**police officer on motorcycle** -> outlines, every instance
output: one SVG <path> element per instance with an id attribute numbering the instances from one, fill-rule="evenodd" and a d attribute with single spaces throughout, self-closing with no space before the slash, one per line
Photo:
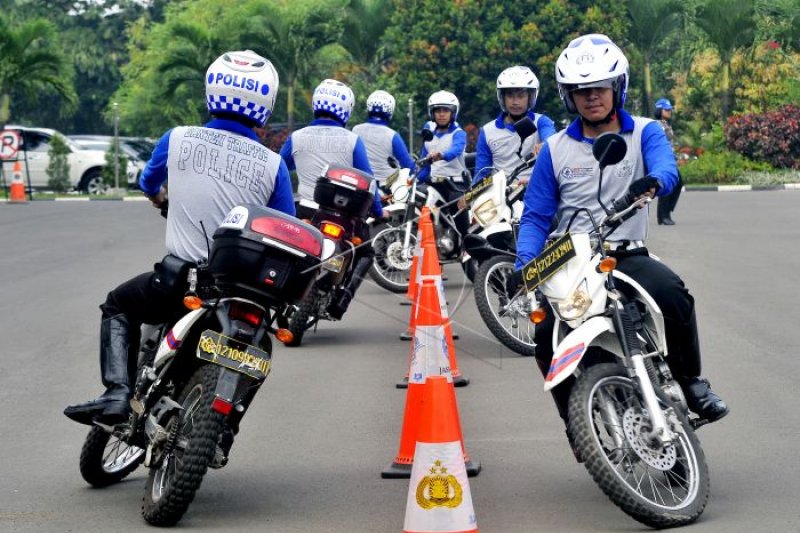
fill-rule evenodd
<path id="1" fill-rule="evenodd" d="M 314 118 L 308 126 L 292 133 L 280 150 L 280 154 L 290 170 L 296 170 L 298 179 L 298 196 L 303 199 L 313 200 L 317 180 L 328 166 L 342 166 L 351 167 L 372 174 L 372 170 L 364 142 L 358 135 L 345 128 L 353 110 L 355 96 L 350 87 L 336 80 L 326 78 L 315 89 L 312 96 L 312 107 Z M 350 282 L 341 295 L 328 306 L 328 313 L 332 318 L 341 319 L 372 264 L 374 252 L 371 246 L 363 245 L 356 249 L 353 272 Z M 384 214 L 377 188 L 372 212 L 375 217 L 382 218 Z M 364 225 L 361 237 L 364 242 L 370 241 L 368 227 Z"/>
<path id="2" fill-rule="evenodd" d="M 291 180 L 287 168 L 278 155 L 260 144 L 254 129 L 265 125 L 273 110 L 279 85 L 278 74 L 269 60 L 248 50 L 227 52 L 215 60 L 208 69 L 205 78 L 206 104 L 213 119 L 202 127 L 177 127 L 166 132 L 158 142 L 140 178 L 139 186 L 155 206 L 161 208 L 166 202 L 166 183 L 169 179 L 169 208 L 166 224 L 166 245 L 169 255 L 152 271 L 135 277 L 109 292 L 106 301 L 101 305 L 100 356 L 101 375 L 106 391 L 97 399 L 67 407 L 64 412 L 71 420 L 90 425 L 97 422 L 111 425 L 126 420 L 130 412 L 131 382 L 135 379 L 140 325 L 144 323 L 156 324 L 175 320 L 182 312 L 182 300 L 187 284 L 185 279 L 177 279 L 173 284 L 167 281 L 177 265 L 206 263 L 209 246 L 208 240 L 232 207 L 244 203 L 263 205 L 294 215 Z"/>
<path id="3" fill-rule="evenodd" d="M 625 138 L 628 148 L 627 157 L 603 183 L 601 193 L 604 203 L 611 205 L 613 200 L 627 195 L 631 198 L 668 194 L 678 181 L 678 174 L 671 148 L 662 128 L 653 120 L 629 115 L 623 108 L 629 81 L 628 61 L 622 51 L 605 35 L 591 34 L 574 39 L 556 60 L 556 78 L 560 96 L 568 112 L 580 115 L 567 128 L 548 139 L 539 154 L 525 197 L 518 244 L 517 269 L 539 254 L 548 238 L 563 234 L 572 215 L 579 208 L 590 209 L 597 221 L 605 215 L 597 199 L 599 169 L 592 155 L 592 145 L 595 138 L 605 132 L 619 133 Z M 701 418 L 711 421 L 719 420 L 729 412 L 728 406 L 711 388 L 707 380 L 700 377 L 701 358 L 694 300 L 680 277 L 660 261 L 650 257 L 643 243 L 647 235 L 648 209 L 642 209 L 615 230 L 616 248 L 609 253 L 617 257 L 619 270 L 637 281 L 653 296 L 664 315 L 670 368 L 684 391 L 689 408 Z M 536 337 L 537 346 L 536 357 L 541 370 L 546 375 L 552 356 L 552 320 L 547 327 L 537 326 Z M 567 394 L 562 385 L 552 390 L 564 420 Z M 560 221 L 554 232 L 549 232 L 554 216 Z"/>
<path id="4" fill-rule="evenodd" d="M 541 143 L 556 132 L 554 122 L 545 115 L 534 112 L 539 88 L 539 80 L 530 68 L 525 66 L 512 66 L 502 71 L 496 81 L 497 99 L 502 112 L 493 120 L 481 127 L 476 147 L 474 186 L 494 168 L 504 171 L 508 175 L 523 162 L 523 158 L 529 153 L 538 151 Z M 523 141 L 516 132 L 513 124 L 527 116 L 536 127 L 536 131 Z M 531 170 L 525 170 L 519 177 L 520 182 L 527 183 Z"/>
<path id="5" fill-rule="evenodd" d="M 367 122 L 354 126 L 352 130 L 362 139 L 366 147 L 369 161 L 374 177 L 381 187 L 385 181 L 396 170 L 389 165 L 389 158 L 393 157 L 398 163 L 400 168 L 412 168 L 414 163 L 404 142 L 398 132 L 393 129 L 389 125 L 395 109 L 395 98 L 388 92 L 379 89 L 369 95 L 366 102 L 366 106 L 368 117 Z"/>

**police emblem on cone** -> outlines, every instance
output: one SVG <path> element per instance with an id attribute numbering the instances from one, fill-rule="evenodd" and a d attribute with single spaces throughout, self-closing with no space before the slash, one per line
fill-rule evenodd
<path id="1" fill-rule="evenodd" d="M 421 419 L 410 482 L 404 526 L 404 533 L 477 533 L 478 529 L 460 438 L 460 430 L 453 414 L 457 411 L 452 384 L 443 376 L 431 376 L 426 381 L 423 395 Z"/>

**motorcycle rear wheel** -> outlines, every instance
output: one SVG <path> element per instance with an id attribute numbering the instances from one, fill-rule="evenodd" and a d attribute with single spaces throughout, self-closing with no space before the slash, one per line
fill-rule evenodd
<path id="1" fill-rule="evenodd" d="M 169 440 L 174 437 L 174 443 L 158 466 L 150 469 L 143 500 L 142 515 L 149 524 L 160 526 L 171 526 L 177 523 L 187 510 L 201 484 L 209 464 L 214 458 L 219 437 L 223 429 L 223 415 L 211 409 L 220 369 L 217 365 L 205 364 L 196 370 L 176 400 L 184 409 L 169 422 L 166 429 L 174 430 Z"/>
<path id="2" fill-rule="evenodd" d="M 525 356 L 533 356 L 535 351 L 534 334 L 534 324 L 530 321 L 527 309 L 527 296 L 523 294 L 517 297 L 516 301 L 510 302 L 506 292 L 506 281 L 514 270 L 514 260 L 504 256 L 496 256 L 488 259 L 482 263 L 478 269 L 473 286 L 474 295 L 479 314 L 493 335 L 504 345 L 515 352 Z M 525 301 L 519 299 L 525 297 Z"/>
<path id="3" fill-rule="evenodd" d="M 305 333 L 316 321 L 316 314 L 319 303 L 319 299 L 316 288 L 312 286 L 305 298 L 300 303 L 298 307 L 289 319 L 289 330 L 293 336 L 292 340 L 284 344 L 289 347 L 297 347 L 301 345 Z"/>
<path id="4" fill-rule="evenodd" d="M 393 293 L 407 293 L 413 259 L 413 252 L 417 239 L 415 223 L 411 231 L 408 250 L 404 249 L 405 226 L 390 227 L 376 234 L 373 239 L 372 244 L 375 254 L 373 264 L 369 271 L 372 278 L 379 286 Z"/>
<path id="5" fill-rule="evenodd" d="M 694 522 L 703 512 L 708 500 L 710 487 L 708 468 L 702 448 L 685 415 L 673 406 L 658 388 L 659 403 L 667 418 L 678 422 L 670 427 L 677 435 L 677 441 L 668 446 L 653 445 L 645 436 L 649 426 L 649 418 L 641 400 L 637 382 L 628 377 L 625 369 L 619 364 L 599 364 L 591 367 L 578 378 L 570 395 L 568 432 L 585 460 L 585 465 L 595 481 L 611 500 L 627 514 L 642 523 L 654 528 L 665 528 L 681 526 Z"/>
<path id="6" fill-rule="evenodd" d="M 98 426 L 94 426 L 88 434 L 81 451 L 79 466 L 82 477 L 91 485 L 98 488 L 105 487 L 117 483 L 129 475 L 144 461 L 145 451 L 138 447 L 127 444 Z"/>

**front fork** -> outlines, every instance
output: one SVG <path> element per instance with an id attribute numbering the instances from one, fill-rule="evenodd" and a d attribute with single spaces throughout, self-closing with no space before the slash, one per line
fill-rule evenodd
<path id="1" fill-rule="evenodd" d="M 619 299 L 612 299 L 612 318 L 622 350 L 628 363 L 628 368 L 632 378 L 637 381 L 643 398 L 644 406 L 649 415 L 649 419 L 652 425 L 651 429 L 646 436 L 651 442 L 664 446 L 674 442 L 677 437 L 673 432 L 662 410 L 652 382 L 644 361 L 644 357 L 633 321 Z"/>

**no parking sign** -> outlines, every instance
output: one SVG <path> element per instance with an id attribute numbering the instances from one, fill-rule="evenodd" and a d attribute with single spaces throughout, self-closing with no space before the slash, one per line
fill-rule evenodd
<path id="1" fill-rule="evenodd" d="M 13 130 L 5 130 L 0 133 L 0 160 L 16 160 L 17 158 L 21 142 L 19 131 Z"/>

